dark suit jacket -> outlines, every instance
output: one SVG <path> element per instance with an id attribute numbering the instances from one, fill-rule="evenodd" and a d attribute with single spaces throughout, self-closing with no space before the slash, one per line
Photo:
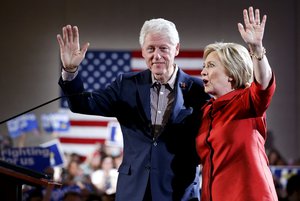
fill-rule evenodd
<path id="1" fill-rule="evenodd" d="M 120 75 L 113 83 L 104 90 L 90 93 L 85 93 L 81 79 L 78 75 L 74 80 L 65 82 L 60 79 L 59 83 L 68 99 L 69 106 L 72 112 L 112 117 L 116 117 L 120 123 L 124 142 L 124 152 L 123 161 L 119 168 L 119 173 L 116 198 L 117 201 L 142 201 L 148 181 L 150 182 L 152 194 L 152 200 L 157 201 L 190 200 L 182 197 L 197 197 L 199 189 L 199 182 L 193 183 L 195 176 L 195 171 L 198 164 L 198 158 L 195 148 L 195 139 L 200 121 L 199 116 L 200 109 L 205 102 L 210 98 L 204 92 L 202 80 L 189 76 L 179 69 L 174 87 L 175 93 L 175 97 L 173 109 L 170 118 L 163 131 L 155 141 L 151 135 L 150 88 L 152 83 L 150 70 Z"/>

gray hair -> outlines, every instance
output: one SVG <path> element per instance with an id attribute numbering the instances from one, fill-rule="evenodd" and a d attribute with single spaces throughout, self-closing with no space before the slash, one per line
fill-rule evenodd
<path id="1" fill-rule="evenodd" d="M 158 19 L 153 19 L 145 21 L 141 29 L 139 38 L 139 42 L 141 46 L 143 46 L 145 37 L 150 33 L 159 33 L 169 37 L 171 43 L 175 45 L 179 43 L 179 35 L 175 25 L 173 22 L 160 18 L 156 18 Z"/>
<path id="2" fill-rule="evenodd" d="M 234 43 L 230 43 L 216 42 L 205 47 L 204 54 L 204 60 L 211 52 L 216 51 L 222 64 L 223 64 L 227 71 L 229 75 L 227 75 L 233 78 L 233 88 L 237 89 L 240 88 L 244 88 L 253 81 L 253 63 L 250 55 L 248 50 L 243 46 L 239 44 Z"/>

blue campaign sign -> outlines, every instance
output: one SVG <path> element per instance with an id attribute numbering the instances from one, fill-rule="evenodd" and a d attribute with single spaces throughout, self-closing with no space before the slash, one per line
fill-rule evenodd
<path id="1" fill-rule="evenodd" d="M 278 184 L 279 184 L 282 189 L 285 189 L 289 178 L 294 175 L 296 174 L 300 175 L 300 166 L 270 166 L 270 169 L 273 175 L 275 180 L 279 182 Z"/>
<path id="2" fill-rule="evenodd" d="M 25 147 L 21 148 L 8 148 L 1 151 L 1 159 L 10 163 L 31 169 L 40 172 L 44 172 L 45 169 L 50 166 L 50 159 L 49 161 L 50 155 L 50 151 L 48 148 L 38 147 Z"/>
<path id="3" fill-rule="evenodd" d="M 1 159 L 10 163 L 24 167 L 33 170 L 40 172 L 44 172 L 48 167 L 61 166 L 63 166 L 64 162 L 64 155 L 62 151 L 60 146 L 60 142 L 57 140 L 52 140 L 43 144 L 38 147 L 32 147 L 12 148 L 8 148 L 0 151 L 0 159 Z"/>
<path id="4" fill-rule="evenodd" d="M 55 139 L 48 142 L 41 144 L 40 146 L 48 149 L 50 153 L 50 158 L 49 156 L 50 164 L 52 167 L 57 166 L 63 166 L 64 162 L 64 156 L 63 152 L 61 148 L 60 142 L 56 139 Z"/>

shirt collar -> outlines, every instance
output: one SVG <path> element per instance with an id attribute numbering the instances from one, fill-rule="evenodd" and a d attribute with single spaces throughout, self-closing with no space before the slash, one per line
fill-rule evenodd
<path id="1" fill-rule="evenodd" d="M 167 84 L 172 88 L 170 89 L 174 89 L 175 82 L 178 70 L 178 67 L 175 63 L 174 67 L 174 71 L 171 77 L 167 82 L 166 84 Z M 157 81 L 154 77 L 153 73 L 152 75 L 151 73 L 152 80 L 152 84 L 155 84 Z"/>

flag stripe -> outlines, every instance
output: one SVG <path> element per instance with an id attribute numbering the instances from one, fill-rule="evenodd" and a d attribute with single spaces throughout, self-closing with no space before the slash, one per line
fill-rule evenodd
<path id="1" fill-rule="evenodd" d="M 108 135 L 108 127 L 98 126 L 71 126 L 71 127 L 68 133 L 61 133 L 60 136 L 65 137 L 74 137 L 74 136 L 82 138 L 106 138 Z"/>
<path id="2" fill-rule="evenodd" d="M 66 153 L 76 153 L 80 155 L 83 159 L 87 157 L 89 155 L 93 153 L 98 149 L 98 144 L 100 143 L 92 144 L 85 144 L 79 143 L 81 144 L 71 143 L 61 143 L 62 146 L 61 147 L 63 152 Z"/>
<path id="3" fill-rule="evenodd" d="M 203 66 L 203 59 L 199 58 L 190 58 L 192 59 L 186 58 L 177 58 L 179 59 L 175 59 L 175 63 L 184 70 L 187 69 L 197 70 L 201 70 Z M 139 70 L 143 70 L 146 69 L 146 65 L 144 59 L 142 58 L 132 58 L 131 62 L 131 66 L 133 71 Z"/>
<path id="4" fill-rule="evenodd" d="M 91 127 L 99 126 L 104 127 L 106 127 L 108 125 L 108 121 L 104 121 L 88 120 L 70 120 L 70 125 L 73 126 Z"/>
<path id="5" fill-rule="evenodd" d="M 179 53 L 176 58 L 181 58 L 179 57 L 188 58 L 201 58 L 203 57 L 203 53 L 205 53 L 201 50 L 180 50 Z M 135 58 L 142 58 L 143 56 L 142 57 L 142 52 L 140 51 L 132 51 L 131 54 L 132 57 Z"/>
<path id="6" fill-rule="evenodd" d="M 201 70 L 183 70 L 184 72 L 190 75 L 195 76 L 196 76 L 200 77 L 201 73 Z"/>
<path id="7" fill-rule="evenodd" d="M 102 138 L 78 138 L 72 137 L 74 138 L 66 137 L 60 137 L 59 139 L 61 143 L 74 144 L 92 144 L 101 143 L 101 144 L 105 143 L 106 139 Z"/>
<path id="8" fill-rule="evenodd" d="M 180 50 L 178 56 L 175 58 L 182 58 L 180 57 L 187 58 L 203 58 L 203 53 L 205 52 L 196 50 L 193 51 L 191 50 L 185 51 L 187 50 Z"/>

